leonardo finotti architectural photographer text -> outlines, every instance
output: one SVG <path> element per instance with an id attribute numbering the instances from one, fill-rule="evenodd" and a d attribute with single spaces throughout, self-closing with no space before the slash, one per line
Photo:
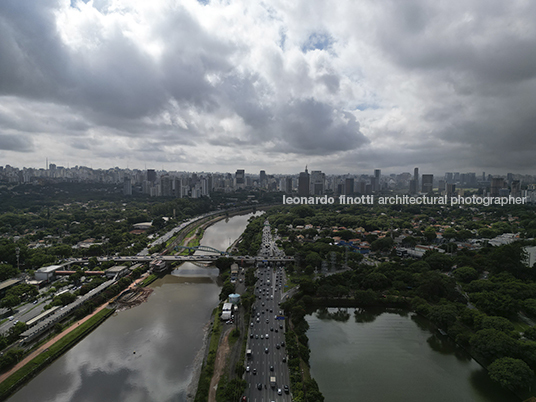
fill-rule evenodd
<path id="1" fill-rule="evenodd" d="M 517 205 L 526 204 L 528 198 L 511 196 L 503 197 L 480 197 L 475 195 L 466 197 L 460 196 L 451 197 L 445 196 L 411 196 L 407 195 L 385 196 L 364 195 L 355 197 L 343 195 L 336 197 L 328 196 L 290 197 L 283 195 L 283 205 L 331 205 L 335 204 L 352 205 L 371 205 L 375 204 L 382 205 L 448 205 L 452 206 L 459 205 L 478 205 L 485 206 L 498 205 L 502 206 L 507 205 Z"/>

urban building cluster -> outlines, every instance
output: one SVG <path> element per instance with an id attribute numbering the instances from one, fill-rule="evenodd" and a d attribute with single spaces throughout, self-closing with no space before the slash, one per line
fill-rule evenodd
<path id="1" fill-rule="evenodd" d="M 501 196 L 528 197 L 532 202 L 536 202 L 536 176 L 512 174 L 498 175 L 452 172 L 448 172 L 439 177 L 429 173 L 420 174 L 417 166 L 413 172 L 393 173 L 383 176 L 380 169 L 376 169 L 370 174 L 358 174 L 330 175 L 318 170 L 309 171 L 306 166 L 304 171 L 297 174 L 284 175 L 280 174 L 268 174 L 263 169 L 258 173 L 248 173 L 242 168 L 233 173 L 181 172 L 150 169 L 122 169 L 117 167 L 108 169 L 95 169 L 83 166 L 68 167 L 58 166 L 47 161 L 46 168 L 18 168 L 8 165 L 0 167 L 0 181 L 12 184 L 41 184 L 48 181 L 83 182 L 105 183 L 122 185 L 124 194 L 142 193 L 154 196 L 200 198 L 214 192 L 231 192 L 249 189 L 259 189 L 302 196 L 331 194 L 338 195 L 368 195 L 391 191 L 410 194 L 436 194 L 452 196 L 464 195 L 465 191 L 476 191 L 483 196 Z"/>

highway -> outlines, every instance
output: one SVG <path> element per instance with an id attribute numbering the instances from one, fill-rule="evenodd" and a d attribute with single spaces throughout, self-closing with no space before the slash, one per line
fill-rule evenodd
<path id="1" fill-rule="evenodd" d="M 275 318 L 281 316 L 279 304 L 281 297 L 281 290 L 284 285 L 284 276 L 283 269 L 267 266 L 258 269 L 257 274 L 259 279 L 255 291 L 257 299 L 253 307 L 247 349 L 251 349 L 251 355 L 246 364 L 249 368 L 249 372 L 245 372 L 248 385 L 246 392 L 249 401 L 259 402 L 270 401 L 291 401 L 290 394 L 285 393 L 285 385 L 289 387 L 289 374 L 286 361 L 287 357 L 284 342 L 285 320 Z M 276 379 L 276 387 L 270 387 L 270 379 L 274 375 Z M 280 388 L 282 395 L 277 395 Z M 257 389 L 260 383 L 262 390 Z"/>
<path id="2" fill-rule="evenodd" d="M 245 393 L 249 402 L 292 401 L 289 389 L 290 384 L 285 343 L 285 321 L 279 305 L 285 284 L 285 276 L 283 265 L 275 262 L 258 262 L 256 275 L 258 279 L 255 288 L 256 300 L 252 308 L 251 321 L 249 325 L 249 332 L 247 349 L 251 351 L 251 355 L 247 357 L 245 378 L 248 384 Z M 263 229 L 263 235 L 260 255 L 266 259 L 271 259 L 280 253 L 273 241 L 268 222 L 267 220 Z M 270 377 L 275 377 L 275 385 L 270 385 Z"/>

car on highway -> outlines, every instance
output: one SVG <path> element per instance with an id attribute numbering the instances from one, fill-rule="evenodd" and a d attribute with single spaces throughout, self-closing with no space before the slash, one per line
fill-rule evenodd
<path id="1" fill-rule="evenodd" d="M 257 386 L 258 390 L 262 390 L 263 386 L 262 387 L 262 383 L 258 383 Z"/>
<path id="2" fill-rule="evenodd" d="M 265 349 L 265 353 L 268 354 L 269 353 L 269 349 L 267 346 Z"/>
<path id="3" fill-rule="evenodd" d="M 278 388 L 277 394 L 280 395 L 282 395 L 282 391 L 281 388 Z"/>
<path id="4" fill-rule="evenodd" d="M 289 393 L 289 389 L 288 385 L 285 385 L 284 387 L 284 391 L 287 395 Z"/>

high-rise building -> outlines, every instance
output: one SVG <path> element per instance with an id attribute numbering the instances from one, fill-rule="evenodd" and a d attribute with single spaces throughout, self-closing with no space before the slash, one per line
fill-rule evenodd
<path id="1" fill-rule="evenodd" d="M 350 195 L 354 194 L 354 178 L 346 178 L 345 180 L 344 191 L 345 195 Z"/>
<path id="2" fill-rule="evenodd" d="M 156 181 L 156 171 L 153 169 L 148 169 L 147 172 L 147 181 L 152 182 L 150 183 L 155 183 Z"/>
<path id="3" fill-rule="evenodd" d="M 314 195 L 321 195 L 324 193 L 325 185 L 325 174 L 320 171 L 312 171 L 310 177 L 310 183 L 311 187 L 310 189 Z"/>
<path id="4" fill-rule="evenodd" d="M 236 171 L 235 176 L 235 188 L 241 188 L 241 189 L 245 188 L 245 171 L 244 169 L 240 169 Z"/>
<path id="5" fill-rule="evenodd" d="M 491 182 L 490 195 L 495 197 L 499 196 L 500 192 L 500 190 L 504 188 L 504 179 L 499 177 L 497 178 L 492 178 Z"/>
<path id="6" fill-rule="evenodd" d="M 126 195 L 132 195 L 132 183 L 130 178 L 126 177 L 124 178 L 123 187 L 123 194 Z"/>
<path id="7" fill-rule="evenodd" d="M 446 186 L 447 197 L 451 197 L 455 196 L 456 189 L 456 185 L 452 183 L 447 183 Z"/>
<path id="8" fill-rule="evenodd" d="M 286 178 L 286 183 L 285 192 L 289 194 L 292 193 L 293 187 L 293 180 L 290 176 Z"/>
<path id="9" fill-rule="evenodd" d="M 309 196 L 310 194 L 310 190 L 309 186 L 310 182 L 310 176 L 306 166 L 305 171 L 306 172 L 302 172 L 299 174 L 298 185 L 298 195 L 301 196 Z"/>
<path id="10" fill-rule="evenodd" d="M 513 180 L 511 184 L 511 192 L 510 194 L 514 197 L 519 197 L 521 194 L 521 190 L 520 181 L 518 180 Z"/>
<path id="11" fill-rule="evenodd" d="M 419 188 L 419 168 L 417 167 L 415 167 L 414 170 L 413 180 L 415 181 L 415 192 L 413 193 L 416 193 L 418 188 Z"/>
<path id="12" fill-rule="evenodd" d="M 422 192 L 424 193 L 428 193 L 432 192 L 433 188 L 433 174 L 423 174 L 422 177 Z"/>
<path id="13" fill-rule="evenodd" d="M 381 170 L 379 169 L 375 169 L 374 172 L 375 184 L 374 191 L 380 191 L 381 189 L 381 180 L 380 182 L 381 176 Z"/>
<path id="14" fill-rule="evenodd" d="M 409 183 L 409 193 L 412 194 L 416 194 L 418 191 L 417 181 L 415 179 L 411 179 Z"/>
<path id="15" fill-rule="evenodd" d="M 261 188 L 265 188 L 267 184 L 267 179 L 266 172 L 263 170 L 260 171 L 259 185 Z"/>

